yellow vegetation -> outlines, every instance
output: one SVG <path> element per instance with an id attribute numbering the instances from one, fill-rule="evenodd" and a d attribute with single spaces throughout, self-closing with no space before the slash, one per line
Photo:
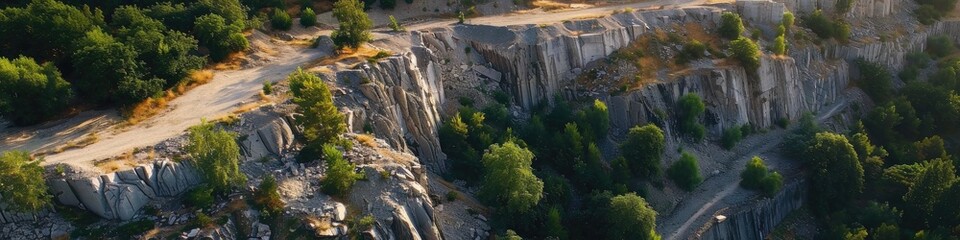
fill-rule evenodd
<path id="1" fill-rule="evenodd" d="M 357 135 L 356 136 L 356 140 L 362 144 L 369 147 L 376 147 L 377 145 L 376 141 L 373 136 L 372 136 L 368 134 L 359 134 Z"/>

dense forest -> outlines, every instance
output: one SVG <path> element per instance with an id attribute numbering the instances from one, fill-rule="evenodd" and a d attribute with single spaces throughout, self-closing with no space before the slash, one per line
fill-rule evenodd
<path id="1" fill-rule="evenodd" d="M 57 116 L 69 107 L 79 104 L 128 107 L 151 97 L 161 96 L 163 91 L 185 83 L 191 73 L 200 69 L 209 62 L 223 61 L 230 53 L 245 50 L 249 45 L 242 31 L 260 26 L 264 19 L 258 12 L 262 7 L 281 6 L 281 2 L 222 0 L 184 1 L 140 1 L 128 3 L 117 1 L 80 1 L 35 0 L 9 3 L 0 11 L 0 96 L 0 115 L 19 125 L 29 125 Z"/>

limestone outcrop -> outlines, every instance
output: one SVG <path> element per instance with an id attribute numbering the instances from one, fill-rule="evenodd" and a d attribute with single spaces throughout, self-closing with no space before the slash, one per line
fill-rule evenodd
<path id="1" fill-rule="evenodd" d="M 48 184 L 56 201 L 62 204 L 82 208 L 107 219 L 131 220 L 141 208 L 151 200 L 159 198 L 175 196 L 199 184 L 201 180 L 199 173 L 193 166 L 185 162 L 176 162 L 165 159 L 160 159 L 151 164 L 141 165 L 131 169 L 95 176 L 68 177 L 48 180 Z"/>
<path id="2" fill-rule="evenodd" d="M 18 211 L 12 207 L 2 201 L 3 197 L 4 196 L 0 195 L 0 224 L 12 223 L 25 221 L 29 221 L 34 220 L 39 218 L 39 216 L 44 216 L 49 214 L 49 211 L 44 209 L 39 212 L 35 213 L 22 212 Z"/>
<path id="3" fill-rule="evenodd" d="M 414 240 L 439 240 L 443 239 L 435 219 L 433 205 L 426 189 L 427 176 L 418 166 L 414 166 L 412 170 L 408 167 L 393 163 L 381 163 L 363 167 L 366 176 L 369 181 L 357 182 L 352 191 L 350 197 L 351 206 L 361 207 L 363 212 L 373 215 L 377 222 L 374 229 L 375 235 L 383 239 Z M 389 177 L 382 177 L 380 170 L 389 173 Z"/>
<path id="4" fill-rule="evenodd" d="M 442 84 L 433 61 L 420 56 L 428 57 L 432 55 L 429 49 L 414 46 L 412 51 L 399 56 L 392 56 L 371 64 L 364 64 L 358 69 L 338 72 L 336 78 L 353 85 L 360 91 L 336 97 L 341 106 L 346 106 L 349 124 L 354 131 L 369 127 L 376 136 L 383 136 L 390 146 L 400 151 L 411 151 L 421 158 L 425 165 L 439 171 L 446 169 L 443 163 L 445 157 L 440 148 L 437 132 L 441 120 L 439 111 L 443 98 Z"/>
<path id="5" fill-rule="evenodd" d="M 288 118 L 280 117 L 272 113 L 262 113 L 259 111 L 244 115 L 243 121 L 250 124 L 249 129 L 245 129 L 246 134 L 240 137 L 240 144 L 242 155 L 246 161 L 253 160 L 258 160 L 265 157 L 280 157 L 286 154 L 288 149 L 294 144 L 295 140 L 293 129 Z M 241 125 L 246 125 L 242 122 Z"/>
<path id="6" fill-rule="evenodd" d="M 845 17 L 851 19 L 874 18 L 887 17 L 895 14 L 900 11 L 909 4 L 909 0 L 855 0 L 850 8 L 849 12 L 844 13 Z M 837 4 L 838 0 L 772 0 L 782 3 L 792 12 L 803 15 L 808 14 L 820 9 L 826 14 L 833 14 L 837 12 Z"/>

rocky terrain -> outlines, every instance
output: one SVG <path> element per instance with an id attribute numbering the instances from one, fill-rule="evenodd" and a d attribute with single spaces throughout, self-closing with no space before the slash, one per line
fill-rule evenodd
<path id="1" fill-rule="evenodd" d="M 390 52 L 391 56 L 367 62 L 326 66 L 318 73 L 332 86 L 335 101 L 347 118 L 353 149 L 344 153 L 365 177 L 344 200 L 321 194 L 318 180 L 324 175 L 323 163 L 296 163 L 294 157 L 299 150 L 298 128 L 292 119 L 292 105 L 283 101 L 239 115 L 227 128 L 238 134 L 243 157 L 241 169 L 251 179 L 247 189 L 253 189 L 267 173 L 277 178 L 288 215 L 294 216 L 300 229 L 312 229 L 316 237 L 340 237 L 348 233 L 352 218 L 370 215 L 375 221 L 372 230 L 361 234 L 371 239 L 486 239 L 490 234 L 486 219 L 468 190 L 435 177 L 448 170 L 436 131 L 443 119 L 459 107 L 458 99 L 467 98 L 482 106 L 493 101 L 490 95 L 501 90 L 510 96 L 510 115 L 523 121 L 537 104 L 549 104 L 555 96 L 574 98 L 587 96 L 600 99 L 609 105 L 612 141 L 622 137 L 629 127 L 664 119 L 676 119 L 671 110 L 681 95 L 694 92 L 706 102 L 707 128 L 711 140 L 726 128 L 748 124 L 761 128 L 772 128 L 779 120 L 794 121 L 807 112 L 817 113 L 826 124 L 840 130 L 859 112 L 848 107 L 870 104 L 859 89 L 851 87 L 857 70 L 848 62 L 860 58 L 880 63 L 896 71 L 903 66 L 905 54 L 922 49 L 928 37 L 941 34 L 960 39 L 960 21 L 946 21 L 927 26 L 896 19 L 912 19 L 904 8 L 914 7 L 912 0 L 857 0 L 845 17 L 855 20 L 851 43 L 796 41 L 787 56 L 764 55 L 755 76 L 739 66 L 718 60 L 704 60 L 674 73 L 664 70 L 647 84 L 618 93 L 615 85 L 584 87 L 574 79 L 592 72 L 613 79 L 637 74 L 633 72 L 599 67 L 608 57 L 638 39 L 662 31 L 683 34 L 681 26 L 694 25 L 708 32 L 715 31 L 722 12 L 735 11 L 749 24 L 770 35 L 786 11 L 804 15 L 819 7 L 833 13 L 831 0 L 758 0 L 714 5 L 622 12 L 603 16 L 534 25 L 491 26 L 466 24 L 437 26 L 383 36 L 371 46 Z M 184 134 L 165 132 L 166 141 L 131 153 L 132 163 L 109 172 L 87 166 L 50 167 L 49 183 L 56 202 L 116 222 L 147 220 L 182 238 L 209 237 L 216 239 L 275 238 L 278 231 L 257 220 L 259 213 L 254 210 L 233 211 L 228 201 L 198 212 L 185 211 L 178 197 L 201 184 L 197 170 L 183 159 Z M 701 187 L 690 193 L 677 193 L 672 185 L 653 194 L 650 201 L 661 214 L 660 227 L 666 239 L 758 239 L 768 233 L 790 213 L 803 204 L 802 174 L 787 175 L 788 183 L 776 197 L 762 200 L 754 193 L 737 188 L 737 175 L 747 157 L 769 155 L 783 129 L 745 140 L 745 146 L 728 152 L 706 145 L 691 146 L 691 151 L 705 157 L 700 160 L 707 177 Z M 29 239 L 61 237 L 76 228 L 53 208 L 34 214 L 20 214 L 0 204 L 0 239 Z M 294 67 L 326 54 L 324 49 L 293 57 L 292 64 L 267 68 L 269 77 L 250 69 L 230 73 L 260 76 L 243 84 L 256 86 L 261 78 L 279 78 Z M 233 217 L 213 227 L 180 229 L 200 213 Z M 772 156 L 771 165 L 784 172 L 798 173 L 798 166 L 786 164 Z M 677 147 L 682 138 L 670 127 L 665 129 L 669 149 Z M 253 94 L 248 89 L 231 95 L 230 106 Z M 453 202 L 438 197 L 450 191 L 466 194 Z M 98 223 L 88 228 L 108 226 L 113 223 Z M 670 152 L 665 164 L 677 158 Z"/>

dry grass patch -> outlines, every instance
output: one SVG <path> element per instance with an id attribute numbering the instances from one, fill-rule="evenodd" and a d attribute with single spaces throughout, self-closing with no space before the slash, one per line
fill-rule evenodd
<path id="1" fill-rule="evenodd" d="M 60 153 L 67 150 L 74 149 L 79 149 L 93 144 L 99 141 L 99 137 L 98 137 L 97 133 L 90 133 L 81 139 L 73 141 L 70 141 L 63 145 L 57 148 L 52 151 L 54 153 Z"/>
<path id="2" fill-rule="evenodd" d="M 368 147 L 377 147 L 378 143 L 377 145 L 375 138 L 371 135 L 367 134 L 359 134 L 357 135 L 356 136 L 356 140 L 362 144 Z"/>
<path id="3" fill-rule="evenodd" d="M 535 1 L 531 3 L 535 8 L 540 8 L 544 11 L 551 11 L 562 10 L 570 8 L 571 4 L 567 3 L 562 3 L 550 1 Z"/>
<path id="4" fill-rule="evenodd" d="M 136 162 L 132 159 L 132 152 L 122 156 L 118 158 L 105 160 L 96 162 L 94 165 L 98 168 L 104 173 L 112 173 L 124 169 L 136 166 Z"/>
<path id="5" fill-rule="evenodd" d="M 213 65 L 211 69 L 218 70 L 236 70 L 241 69 L 241 65 L 246 59 L 244 52 L 236 52 L 228 55 L 226 59 L 220 62 Z M 266 51 L 263 48 L 262 50 Z"/>
<path id="6" fill-rule="evenodd" d="M 360 48 L 356 49 L 349 49 L 349 48 L 341 50 L 339 54 L 322 58 L 313 62 L 310 66 L 331 65 L 337 63 L 344 63 L 348 64 L 359 63 L 371 58 L 383 51 L 365 46 L 361 46 Z"/>

